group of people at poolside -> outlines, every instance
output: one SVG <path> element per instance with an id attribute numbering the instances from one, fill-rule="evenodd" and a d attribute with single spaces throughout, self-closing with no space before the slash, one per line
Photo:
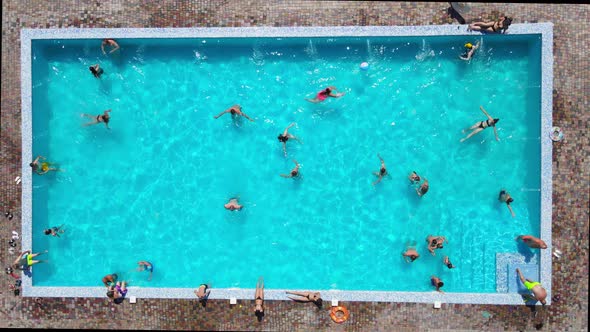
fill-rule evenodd
<path id="1" fill-rule="evenodd" d="M 112 273 L 107 275 L 102 278 L 102 282 L 107 290 L 106 294 L 108 298 L 117 304 L 122 303 L 127 293 L 127 289 L 128 281 L 120 281 L 117 273 Z M 148 281 L 151 281 L 153 273 L 154 267 L 152 263 L 148 261 L 139 261 L 136 270 L 140 272 L 149 272 Z"/>
<path id="2" fill-rule="evenodd" d="M 303 303 L 312 303 L 321 308 L 323 301 L 319 292 L 303 291 L 286 291 L 286 294 L 289 294 L 288 298 L 296 302 Z M 264 280 L 262 276 L 260 276 L 255 286 L 254 301 L 254 312 L 260 321 L 264 315 Z M 194 292 L 199 302 L 204 306 L 205 306 L 211 291 L 211 286 L 208 284 L 201 284 Z"/>
<path id="3" fill-rule="evenodd" d="M 534 293 L 535 299 L 544 304 L 546 303 L 546 292 L 539 282 L 534 282 L 529 279 L 525 280 L 520 271 L 517 269 L 520 279 L 525 287 Z M 428 251 L 434 256 L 436 255 L 435 250 L 442 249 L 444 248 L 444 243 L 448 243 L 447 237 L 429 235 L 426 239 Z M 531 235 L 520 235 L 515 238 L 516 242 L 521 241 L 529 247 L 535 249 L 547 249 L 548 247 L 544 241 Z M 406 247 L 402 254 L 403 259 L 408 263 L 411 263 L 420 257 L 420 256 L 416 248 L 416 242 L 414 241 L 405 245 Z M 432 284 L 438 292 L 443 292 L 441 289 L 445 283 L 438 277 L 433 274 L 430 279 Z M 446 254 L 442 259 L 443 264 L 449 269 L 457 267 L 451 262 L 449 257 Z"/>

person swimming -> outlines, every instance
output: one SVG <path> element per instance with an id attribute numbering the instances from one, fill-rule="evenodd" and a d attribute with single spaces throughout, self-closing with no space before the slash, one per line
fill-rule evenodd
<path id="1" fill-rule="evenodd" d="M 339 98 L 340 97 L 344 95 L 346 93 L 334 93 L 332 92 L 337 90 L 337 88 L 333 86 L 330 86 L 317 93 L 316 97 L 312 99 L 306 98 L 306 100 L 314 103 L 318 103 L 323 101 L 327 99 L 327 97 Z"/>
<path id="2" fill-rule="evenodd" d="M 463 60 L 470 60 L 474 53 L 477 48 L 478 50 L 479 44 L 479 42 L 474 45 L 470 43 L 467 43 L 463 46 L 465 46 L 465 50 L 464 53 L 459 57 Z"/>
<path id="3" fill-rule="evenodd" d="M 100 66 L 99 64 L 95 64 L 95 65 L 89 67 L 89 69 L 93 75 L 97 78 L 101 78 L 100 77 L 104 72 L 104 71 Z"/>
<path id="4" fill-rule="evenodd" d="M 427 193 L 429 189 L 429 183 L 427 179 L 425 178 L 424 177 L 424 181 L 422 184 L 419 188 L 416 188 L 417 195 L 421 197 Z"/>
<path id="5" fill-rule="evenodd" d="M 417 171 L 412 171 L 412 172 L 409 176 L 409 181 L 410 179 L 411 183 L 417 183 L 421 181 L 421 177 L 415 172 Z"/>

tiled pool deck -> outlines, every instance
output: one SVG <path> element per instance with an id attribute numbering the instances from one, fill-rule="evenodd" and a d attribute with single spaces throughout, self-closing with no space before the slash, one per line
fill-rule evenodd
<path id="1" fill-rule="evenodd" d="M 471 305 L 443 304 L 442 309 L 433 309 L 432 304 L 344 301 L 351 312 L 350 320 L 339 326 L 331 322 L 328 314 L 329 302 L 322 309 L 292 302 L 266 300 L 265 318 L 259 323 L 253 313 L 253 300 L 238 300 L 238 305 L 230 306 L 227 300 L 210 300 L 206 308 L 199 306 L 194 299 L 139 299 L 137 304 L 125 303 L 119 306 L 110 304 L 103 298 L 45 298 L 15 297 L 7 287 L 14 281 L 7 275 L 1 284 L 0 327 L 94 328 L 230 330 L 333 330 L 534 330 L 541 322 L 544 330 L 587 330 L 588 288 L 589 145 L 588 138 L 588 85 L 590 70 L 587 58 L 590 5 L 503 4 L 470 3 L 471 10 L 463 15 L 468 22 L 481 18 L 492 19 L 504 13 L 515 18 L 515 23 L 536 22 L 553 22 L 554 46 L 553 123 L 564 128 L 566 139 L 553 145 L 553 245 L 565 254 L 552 262 L 552 304 L 544 309 L 512 305 Z M 230 1 L 157 2 L 136 1 L 116 2 L 80 1 L 73 2 L 3 1 L 3 23 L 0 181 L 3 210 L 21 211 L 21 186 L 15 184 L 14 178 L 20 174 L 21 162 L 20 28 L 184 27 L 263 26 L 352 26 L 457 24 L 445 13 L 449 3 L 293 1 L 286 2 Z M 21 230 L 21 214 L 16 212 L 13 220 L 3 219 L 0 254 L 6 266 L 15 258 L 7 251 L 11 230 Z"/>

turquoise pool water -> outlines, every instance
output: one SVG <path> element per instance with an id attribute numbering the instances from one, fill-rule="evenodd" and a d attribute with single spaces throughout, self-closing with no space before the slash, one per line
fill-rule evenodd
<path id="1" fill-rule="evenodd" d="M 263 274 L 267 288 L 408 291 L 430 291 L 429 277 L 434 274 L 444 279 L 446 292 L 495 292 L 495 253 L 519 251 L 515 238 L 519 234 L 538 235 L 540 196 L 540 52 L 538 36 L 360 38 L 282 38 L 147 40 L 135 39 L 120 40 L 121 53 L 102 57 L 99 40 L 33 41 L 33 152 L 61 165 L 65 172 L 33 177 L 33 251 L 49 250 L 49 263 L 34 266 L 33 284 L 39 286 L 99 286 L 103 275 L 113 272 L 141 287 L 195 287 L 207 281 L 217 288 L 249 288 Z M 485 118 L 480 105 L 498 119 L 499 143 L 490 128 L 461 144 L 462 130 Z M 334 85 L 347 95 L 315 105 L 305 101 L 327 85 Z M 97 114 L 112 108 L 110 130 L 101 125 L 85 127 L 81 113 Z M 413 169 L 430 181 L 430 191 L 420 199 L 406 177 Z M 450 242 L 434 256 L 427 252 L 425 239 L 429 234 L 446 236 Z M 229 114 L 214 120 L 213 116 L 237 103 L 255 122 L 232 120 Z M 291 121 L 298 124 L 289 130 L 304 143 L 288 141 L 286 158 L 276 137 Z M 410 265 L 400 256 L 407 241 L 416 241 L 421 257 Z M 496 199 L 500 189 L 507 188 L 515 200 L 516 218 Z M 470 63 L 458 59 L 466 41 L 483 43 Z M 378 153 L 384 158 L 391 176 L 373 187 L 373 172 L 379 169 Z M 138 260 L 150 260 L 155 266 L 153 280 L 147 282 L 147 274 L 134 271 Z M 233 213 L 222 208 L 229 198 L 238 194 L 245 209 Z M 43 228 L 65 224 L 66 234 L 60 239 L 43 235 Z M 294 157 L 301 165 L 301 180 L 284 179 L 278 175 L 292 170 Z M 99 62 L 106 72 L 100 80 L 93 77 L 87 67 Z M 447 254 L 458 268 L 449 271 L 441 262 Z M 363 60 L 371 64 L 368 71 L 358 69 Z"/>

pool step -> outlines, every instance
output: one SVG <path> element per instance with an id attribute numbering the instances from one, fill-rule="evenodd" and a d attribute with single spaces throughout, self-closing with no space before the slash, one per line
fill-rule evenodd
<path id="1" fill-rule="evenodd" d="M 539 263 L 537 254 L 528 258 L 520 253 L 496 253 L 496 291 L 499 293 L 518 293 L 525 290 L 522 284 L 518 279 L 515 269 L 519 268 L 525 277 L 534 280 L 539 280 Z"/>

